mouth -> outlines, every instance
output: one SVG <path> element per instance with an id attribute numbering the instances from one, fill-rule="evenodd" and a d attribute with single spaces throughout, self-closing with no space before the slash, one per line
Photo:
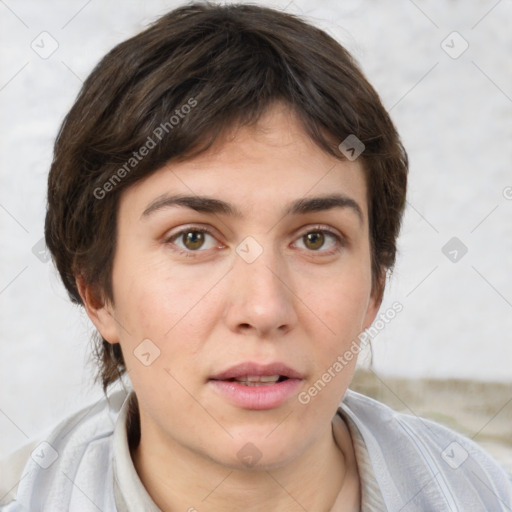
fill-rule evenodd
<path id="1" fill-rule="evenodd" d="M 209 378 L 212 380 L 235 381 L 246 382 L 275 383 L 279 380 L 290 379 L 303 379 L 304 375 L 299 371 L 281 362 L 275 362 L 268 364 L 261 364 L 253 362 L 244 362 L 233 366 Z"/>
<path id="2" fill-rule="evenodd" d="M 304 374 L 282 363 L 278 362 L 264 365 L 251 362 L 245 362 L 232 367 L 215 375 L 208 380 L 213 388 L 221 397 L 239 408 L 260 410 L 277 408 L 284 404 L 297 391 L 304 379 Z"/>
<path id="3" fill-rule="evenodd" d="M 236 382 L 246 386 L 266 386 L 271 385 L 288 380 L 288 377 L 281 375 L 257 376 L 251 375 L 240 377 L 239 378 L 223 379 L 227 382 Z"/>

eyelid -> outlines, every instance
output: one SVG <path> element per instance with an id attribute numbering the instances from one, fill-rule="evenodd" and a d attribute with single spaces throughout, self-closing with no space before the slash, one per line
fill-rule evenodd
<path id="1" fill-rule="evenodd" d="M 182 227 L 177 231 L 169 235 L 165 235 L 164 239 L 165 243 L 172 243 L 171 241 L 181 236 L 185 233 L 190 232 L 199 232 L 208 234 L 214 238 L 218 241 L 218 237 L 213 229 L 205 226 L 199 225 L 187 225 L 189 226 Z M 186 251 L 189 252 L 201 252 L 201 250 L 196 251 Z M 181 247 L 177 249 L 182 250 Z"/>
<path id="2" fill-rule="evenodd" d="M 345 236 L 340 232 L 331 227 L 326 225 L 317 224 L 315 225 L 310 225 L 305 228 L 300 230 L 297 237 L 303 236 L 308 233 L 318 231 L 322 232 L 326 232 L 343 240 L 345 239 Z"/>

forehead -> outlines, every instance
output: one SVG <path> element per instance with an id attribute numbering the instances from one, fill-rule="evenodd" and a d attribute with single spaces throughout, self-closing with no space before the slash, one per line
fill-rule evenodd
<path id="1" fill-rule="evenodd" d="M 342 195 L 356 203 L 361 211 L 362 221 L 367 219 L 366 184 L 361 161 L 340 160 L 327 153 L 311 140 L 294 112 L 282 104 L 277 103 L 266 111 L 254 125 L 235 127 L 218 137 L 213 145 L 206 151 L 191 159 L 169 163 L 123 192 L 121 200 L 121 209 L 129 204 L 129 211 L 142 215 L 151 205 L 170 195 L 203 196 L 214 197 L 232 205 L 239 218 L 271 209 L 282 210 L 285 205 L 297 204 L 301 199 L 337 194 Z"/>

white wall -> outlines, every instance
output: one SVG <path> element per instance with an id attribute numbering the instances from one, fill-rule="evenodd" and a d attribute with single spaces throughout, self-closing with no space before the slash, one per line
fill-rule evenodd
<path id="1" fill-rule="evenodd" d="M 374 368 L 380 375 L 512 381 L 512 31 L 512 2 L 478 1 L 348 1 L 285 0 L 269 4 L 304 15 L 342 41 L 361 63 L 371 82 L 375 85 L 401 133 L 411 161 L 408 207 L 399 246 L 400 254 L 382 311 L 398 300 L 405 309 L 374 338 Z M 105 51 L 143 28 L 150 20 L 179 4 L 171 1 L 112 1 L 108 2 L 8 0 L 0 4 L 0 163 L 0 253 L 1 263 L 0 284 L 0 456 L 72 410 L 102 395 L 90 384 L 93 368 L 87 365 L 91 328 L 84 314 L 70 303 L 51 263 L 40 261 L 31 251 L 43 235 L 47 173 L 51 159 L 53 139 L 82 82 Z M 455 30 L 470 44 L 467 50 L 456 59 L 448 55 L 440 44 Z M 469 251 L 454 264 L 441 250 L 453 236 L 461 240 Z M 37 37 L 45 30 L 59 43 L 56 52 L 44 60 L 31 47 L 31 42 L 48 52 L 54 42 L 47 36 Z M 462 41 L 449 36 L 444 47 L 453 54 L 463 48 Z"/>

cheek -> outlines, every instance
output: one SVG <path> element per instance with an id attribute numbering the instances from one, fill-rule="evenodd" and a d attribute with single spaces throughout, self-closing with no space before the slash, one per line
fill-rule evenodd
<path id="1" fill-rule="evenodd" d="M 114 292 L 116 299 L 116 311 L 119 321 L 125 321 L 130 338 L 153 337 L 157 340 L 162 340 L 175 329 L 194 307 L 200 296 L 202 286 L 197 285 L 202 281 L 189 276 L 186 272 L 177 274 L 167 262 L 161 260 L 154 262 L 146 260 L 143 265 L 138 265 L 135 259 L 127 259 L 123 262 L 119 261 L 114 278 L 116 285 Z"/>
<path id="2" fill-rule="evenodd" d="M 303 307 L 303 318 L 309 317 L 309 321 L 304 320 L 302 324 L 309 325 L 309 339 L 315 340 L 313 350 L 316 349 L 320 370 L 330 367 L 337 358 L 351 348 L 359 345 L 359 336 L 364 330 L 364 323 L 369 301 L 371 289 L 371 281 L 355 269 L 351 274 L 327 281 L 324 287 L 317 287 L 314 293 L 310 292 L 305 303 L 315 305 L 309 309 Z M 355 356 L 353 362 L 347 363 L 347 368 L 352 368 L 356 363 Z"/>
<path id="3" fill-rule="evenodd" d="M 317 316 L 323 320 L 326 328 L 331 335 L 338 336 L 355 331 L 360 332 L 363 328 L 364 319 L 369 302 L 371 291 L 371 280 L 362 269 L 355 268 L 349 273 L 334 275 L 316 282 L 314 287 L 309 286 L 312 290 L 307 294 L 305 304 L 311 304 L 311 309 Z"/>
<path id="4" fill-rule="evenodd" d="M 170 369 L 183 383 L 188 379 L 187 375 L 194 375 L 200 362 L 203 345 L 211 333 L 212 325 L 217 319 L 219 300 L 213 301 L 212 297 L 216 294 L 211 290 L 219 279 L 211 273 L 204 275 L 192 266 L 182 268 L 179 274 L 166 263 L 140 265 L 140 271 L 129 273 L 129 265 L 119 266 L 117 294 L 116 314 L 119 322 L 123 327 L 118 330 L 125 361 L 133 382 L 137 381 L 145 385 L 164 380 L 172 387 L 172 378 L 166 374 L 166 369 Z M 136 357 L 148 351 L 141 344 L 145 340 L 150 340 L 149 349 L 159 355 L 151 365 L 151 377 L 146 378 L 148 371 Z"/>

